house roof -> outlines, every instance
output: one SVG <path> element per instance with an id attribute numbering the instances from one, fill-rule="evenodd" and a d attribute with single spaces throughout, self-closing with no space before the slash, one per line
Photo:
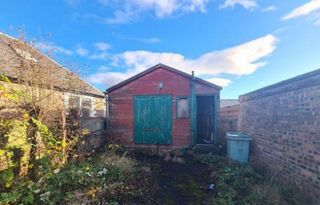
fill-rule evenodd
<path id="1" fill-rule="evenodd" d="M 54 88 L 65 92 L 74 92 L 80 94 L 93 96 L 98 97 L 104 97 L 103 92 L 81 79 L 79 76 L 60 65 L 50 57 L 42 53 L 35 47 L 21 40 L 12 37 L 7 35 L 0 32 L 0 73 L 8 77 L 13 80 L 27 80 L 26 73 L 29 71 L 25 71 L 19 68 L 23 67 L 23 61 L 32 61 L 38 66 L 41 71 L 43 67 L 43 72 L 50 72 L 51 84 L 49 83 L 47 84 L 53 85 Z M 69 84 L 72 83 L 72 86 Z"/>
<path id="2" fill-rule="evenodd" d="M 172 72 L 190 79 L 192 78 L 192 75 L 189 74 L 181 71 L 172 67 L 160 63 L 156 65 L 149 68 L 144 71 L 137 74 L 121 82 L 106 89 L 106 92 L 110 92 L 119 88 L 137 79 L 160 68 L 165 69 Z M 194 77 L 195 81 L 202 84 L 206 85 L 213 88 L 221 90 L 223 88 L 219 86 L 202 79 L 197 77 Z"/>
<path id="3" fill-rule="evenodd" d="M 220 108 L 228 107 L 232 106 L 237 105 L 239 104 L 239 100 L 237 99 L 221 99 L 220 102 Z"/>

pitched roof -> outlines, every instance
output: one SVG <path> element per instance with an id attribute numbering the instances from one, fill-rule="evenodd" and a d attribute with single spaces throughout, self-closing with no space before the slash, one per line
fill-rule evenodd
<path id="1" fill-rule="evenodd" d="M 93 96 L 98 97 L 104 97 L 103 92 L 94 87 L 80 78 L 79 76 L 60 65 L 50 57 L 42 53 L 37 49 L 31 45 L 21 40 L 12 37 L 7 35 L 0 32 L 0 73 L 12 79 L 21 80 L 26 80 L 25 74 L 21 68 L 24 64 L 21 62 L 26 61 L 32 61 L 44 72 L 49 72 L 50 69 L 50 75 L 52 84 L 55 89 L 67 92 L 75 92 L 81 94 Z M 71 88 L 70 83 L 72 83 L 74 88 L 70 89 Z"/>
<path id="2" fill-rule="evenodd" d="M 106 89 L 106 92 L 110 92 L 119 88 L 141 77 L 156 70 L 160 68 L 165 69 L 172 72 L 190 79 L 192 78 L 192 75 L 189 74 L 181 71 L 172 67 L 160 63 L 156 65 L 149 68 L 144 71 L 137 74 L 121 82 Z M 223 88 L 219 86 L 202 79 L 197 77 L 194 77 L 195 81 L 202 84 L 206 85 L 213 88 L 221 90 Z"/>
<path id="3" fill-rule="evenodd" d="M 239 104 L 239 100 L 237 99 L 221 99 L 220 102 L 220 108 L 228 107 L 232 106 L 237 105 Z"/>

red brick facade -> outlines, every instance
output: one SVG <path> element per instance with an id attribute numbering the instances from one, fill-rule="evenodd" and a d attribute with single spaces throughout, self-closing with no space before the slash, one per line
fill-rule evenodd
<path id="1" fill-rule="evenodd" d="M 240 110 L 240 105 L 238 104 L 236 105 L 234 105 L 220 108 L 219 117 L 219 137 L 224 140 L 225 140 L 226 131 L 227 132 L 235 132 L 239 131 L 239 123 L 238 125 Z"/>
<path id="2" fill-rule="evenodd" d="M 113 90 L 108 93 L 109 99 L 109 117 L 108 128 L 110 137 L 122 143 L 128 147 L 145 147 L 154 148 L 156 145 L 135 145 L 134 140 L 133 122 L 134 118 L 133 113 L 134 109 L 133 104 L 133 97 L 136 95 L 143 95 L 166 94 L 172 95 L 172 145 L 160 145 L 161 148 L 180 148 L 189 146 L 191 144 L 190 123 L 190 119 L 176 119 L 176 97 L 190 97 L 190 79 L 184 76 L 164 68 L 159 67 L 151 72 L 144 75 L 118 88 Z M 195 84 L 195 94 L 203 94 L 210 95 L 212 94 L 219 95 L 221 89 L 217 88 L 214 88 L 196 81 Z M 160 91 L 159 86 L 160 81 L 163 83 L 163 87 Z"/>
<path id="3" fill-rule="evenodd" d="M 285 181 L 295 183 L 307 194 L 315 199 L 315 204 L 320 204 L 320 69 L 319 70 L 285 81 L 279 83 L 242 96 L 240 96 L 240 123 L 241 131 L 253 138 L 252 155 L 260 162 L 266 165 L 272 170 L 276 171 Z"/>

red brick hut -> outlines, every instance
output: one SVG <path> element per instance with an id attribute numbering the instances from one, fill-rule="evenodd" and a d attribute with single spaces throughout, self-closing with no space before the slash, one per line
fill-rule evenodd
<path id="1" fill-rule="evenodd" d="M 122 82 L 111 87 L 106 90 L 108 98 L 108 122 L 109 136 L 127 147 L 162 148 L 168 149 L 175 148 L 183 148 L 198 144 L 213 144 L 218 134 L 218 117 L 220 92 L 222 88 L 216 85 L 173 68 L 162 64 L 158 64 Z"/>

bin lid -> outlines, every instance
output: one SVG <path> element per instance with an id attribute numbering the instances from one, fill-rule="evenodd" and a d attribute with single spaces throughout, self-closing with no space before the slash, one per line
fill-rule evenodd
<path id="1" fill-rule="evenodd" d="M 253 139 L 251 138 L 250 138 L 246 135 L 240 132 L 228 132 L 226 135 L 226 139 L 231 140 L 246 141 L 250 141 Z"/>

